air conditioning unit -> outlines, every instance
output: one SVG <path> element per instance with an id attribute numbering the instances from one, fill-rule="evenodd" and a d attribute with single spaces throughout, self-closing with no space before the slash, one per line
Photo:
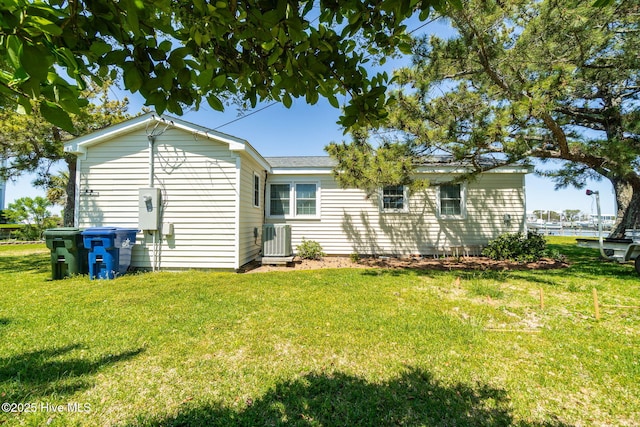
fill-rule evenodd
<path id="1" fill-rule="evenodd" d="M 287 257 L 292 255 L 291 234 L 291 229 L 290 225 L 280 224 L 264 224 L 262 232 L 262 257 Z"/>

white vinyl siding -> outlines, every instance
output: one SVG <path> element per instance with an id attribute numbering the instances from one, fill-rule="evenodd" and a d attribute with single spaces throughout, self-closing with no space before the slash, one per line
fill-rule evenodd
<path id="1" fill-rule="evenodd" d="M 456 177 L 447 171 L 426 173 L 425 177 L 434 185 L 408 195 L 406 188 L 379 192 L 370 198 L 361 190 L 339 188 L 328 168 L 273 170 L 267 174 L 268 165 L 250 146 L 230 137 L 189 132 L 189 128 L 166 127 L 155 139 L 153 184 L 149 182 L 150 167 L 148 139 L 144 125 L 139 127 L 117 127 L 105 136 L 98 131 L 96 139 L 82 137 L 66 145 L 78 153 L 77 225 L 82 228 L 98 226 L 138 228 L 139 189 L 153 185 L 161 190 L 162 224 L 172 224 L 173 234 L 139 232 L 133 250 L 132 267 L 150 268 L 156 258 L 160 269 L 234 269 L 256 258 L 260 251 L 262 226 L 265 222 L 291 224 L 293 248 L 305 238 L 319 242 L 327 254 L 387 254 L 396 255 L 441 253 L 452 248 L 481 246 L 502 233 L 525 231 L 524 173 L 498 172 L 484 173 L 473 181 L 462 185 L 458 191 L 444 186 Z M 388 214 L 395 211 L 402 215 Z"/>
<path id="2" fill-rule="evenodd" d="M 287 179 L 292 182 L 316 177 L 322 190 L 321 204 L 318 219 L 308 220 L 300 218 L 267 218 L 268 223 L 290 223 L 292 230 L 292 244 L 294 248 L 301 243 L 302 238 L 319 242 L 327 254 L 346 255 L 356 252 L 362 254 L 383 254 L 394 255 L 451 253 L 456 247 L 474 254 L 484 245 L 502 233 L 523 231 L 525 224 L 525 198 L 522 173 L 486 173 L 464 186 L 466 218 L 456 221 L 439 217 L 437 212 L 438 186 L 432 186 L 422 190 L 413 192 L 407 200 L 406 212 L 401 215 L 390 215 L 381 211 L 381 193 L 368 199 L 363 191 L 355 189 L 341 189 L 330 174 L 310 176 L 270 176 L 268 184 Z M 426 178 L 435 183 L 451 181 L 454 176 L 442 174 L 426 174 Z M 505 214 L 509 214 L 513 220 L 508 225 L 504 220 Z"/>
<path id="3" fill-rule="evenodd" d="M 238 189 L 236 183 L 236 154 L 230 151 L 227 144 L 197 138 L 187 132 L 170 128 L 156 139 L 154 153 L 155 186 L 161 189 L 162 201 L 162 223 L 173 223 L 174 234 L 168 237 L 156 236 L 156 249 L 159 253 L 160 267 L 164 269 L 205 268 L 235 268 L 237 255 L 236 236 L 236 202 Z M 138 227 L 138 187 L 148 187 L 149 156 L 147 136 L 143 129 L 113 139 L 89 148 L 85 159 L 81 159 L 79 173 L 79 193 L 78 226 L 83 228 L 97 226 Z M 153 251 L 153 236 L 149 233 L 140 233 L 132 254 L 132 266 L 150 268 Z M 84 190 L 93 190 L 95 196 L 85 195 Z"/>
<path id="4" fill-rule="evenodd" d="M 264 213 L 263 209 L 257 209 L 254 204 L 257 197 L 262 200 L 264 189 L 264 179 L 259 179 L 265 175 L 265 171 L 254 161 L 248 156 L 243 155 L 242 158 L 241 176 L 239 218 L 239 267 L 256 259 L 259 254 L 261 247 L 261 240 L 262 226 L 264 218 Z"/>

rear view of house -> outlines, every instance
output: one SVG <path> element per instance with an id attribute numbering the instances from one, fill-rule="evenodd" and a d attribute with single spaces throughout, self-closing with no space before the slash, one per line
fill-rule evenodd
<path id="1" fill-rule="evenodd" d="M 432 162 L 419 168 L 416 178 L 427 180 L 429 184 L 426 189 L 412 193 L 407 186 L 391 186 L 382 188 L 370 198 L 361 190 L 340 188 L 332 174 L 335 163 L 328 157 L 266 158 L 272 168 L 267 182 L 266 219 L 267 223 L 285 223 L 291 225 L 294 248 L 304 238 L 320 242 L 325 252 L 331 254 L 392 255 L 479 254 L 481 247 L 502 233 L 523 231 L 525 227 L 525 203 L 524 176 L 530 170 L 522 166 L 502 167 L 481 175 L 471 182 L 456 183 L 454 178 L 468 171 L 463 165 L 454 163 L 450 159 L 433 157 Z"/>
<path id="2" fill-rule="evenodd" d="M 419 170 L 419 178 L 427 178 L 430 184 L 425 190 L 412 193 L 403 186 L 384 187 L 371 198 L 359 189 L 340 189 L 332 174 L 334 164 L 329 157 L 290 157 L 264 158 L 246 141 L 173 118 L 165 118 L 148 114 L 67 142 L 65 151 L 77 155 L 76 225 L 80 227 L 111 226 L 140 229 L 132 255 L 132 267 L 149 269 L 237 269 L 260 256 L 263 224 L 288 224 L 291 228 L 292 248 L 304 239 L 317 240 L 328 254 L 404 255 L 442 253 L 473 253 L 501 233 L 523 231 L 525 227 L 524 175 L 530 170 L 520 166 L 498 168 L 470 182 L 457 183 L 452 179 L 466 171 L 464 166 L 444 159 L 436 159 Z"/>
<path id="3" fill-rule="evenodd" d="M 165 119 L 152 115 L 145 115 L 68 142 L 64 150 L 78 155 L 76 203 L 76 225 L 81 228 L 100 226 L 133 227 L 141 229 L 132 257 L 132 267 L 174 269 L 191 268 L 236 269 L 257 257 L 260 249 L 259 231 L 263 222 L 262 196 L 268 164 L 246 141 L 174 119 Z"/>

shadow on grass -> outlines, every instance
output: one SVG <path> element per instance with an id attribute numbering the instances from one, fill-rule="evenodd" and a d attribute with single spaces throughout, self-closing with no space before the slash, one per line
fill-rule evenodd
<path id="1" fill-rule="evenodd" d="M 28 255 L 16 256 L 4 256 L 0 257 L 1 266 L 1 271 L 4 273 L 16 273 L 28 271 L 34 271 L 38 273 L 47 272 L 51 271 L 50 255 L 36 254 L 26 254 Z"/>
<path id="2" fill-rule="evenodd" d="M 110 354 L 94 359 L 75 357 L 70 357 L 69 353 L 85 348 L 79 344 L 73 344 L 66 346 L 29 352 L 14 356 L 0 358 L 0 387 L 3 391 L 4 401 L 17 402 L 27 401 L 36 397 L 42 397 L 54 394 L 59 396 L 71 394 L 91 386 L 89 375 L 95 374 L 105 367 L 131 359 L 145 351 L 141 348 L 116 354 Z"/>
<path id="3" fill-rule="evenodd" d="M 5 327 L 11 323 L 11 320 L 7 318 L 0 318 L 0 336 L 1 338 L 3 334 L 4 336 L 5 330 L 4 326 Z"/>
<path id="4" fill-rule="evenodd" d="M 396 379 L 383 383 L 370 383 L 360 378 L 340 373 L 328 374 L 309 374 L 295 380 L 281 383 L 258 400 L 243 401 L 243 408 L 236 410 L 215 406 L 184 407 L 177 415 L 153 418 L 141 415 L 128 426 L 166 427 L 171 426 L 264 426 L 268 425 L 319 426 L 390 426 L 400 425 L 415 426 L 419 425 L 440 426 L 552 426 L 561 427 L 567 425 L 560 422 L 538 423 L 520 423 L 515 420 L 510 411 L 511 403 L 505 391 L 480 384 L 473 386 L 462 384 L 449 385 L 440 383 L 428 372 L 413 369 Z"/>

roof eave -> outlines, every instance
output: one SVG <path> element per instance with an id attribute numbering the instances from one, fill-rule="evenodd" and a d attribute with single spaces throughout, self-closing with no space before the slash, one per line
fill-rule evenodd
<path id="1" fill-rule="evenodd" d="M 271 167 L 271 175 L 328 175 L 333 172 L 333 168 L 321 167 L 285 167 L 287 168 L 279 167 Z"/>
<path id="2" fill-rule="evenodd" d="M 430 166 L 426 165 L 417 167 L 417 173 L 442 174 L 462 174 L 474 172 L 473 168 L 461 165 L 437 165 Z M 533 167 L 526 165 L 509 165 L 507 166 L 501 166 L 484 171 L 481 173 L 521 173 L 525 174 L 533 172 Z"/>
<path id="3" fill-rule="evenodd" d="M 86 154 L 87 148 L 118 136 L 126 134 L 145 126 L 153 119 L 154 115 L 149 113 L 126 121 L 121 123 L 116 124 L 100 130 L 95 131 L 89 134 L 72 139 L 64 144 L 64 152 L 74 154 Z"/>
<path id="4" fill-rule="evenodd" d="M 272 167 L 270 172 L 274 175 L 311 175 L 318 174 L 327 175 L 333 173 L 334 168 L 326 167 L 302 167 Z M 472 168 L 455 165 L 445 166 L 447 165 L 440 165 L 436 166 L 424 166 L 418 167 L 416 173 L 421 174 L 454 174 L 459 175 L 473 172 Z M 533 172 L 533 167 L 521 165 L 514 165 L 510 166 L 503 166 L 483 172 L 492 174 L 513 173 L 520 173 L 525 174 Z"/>
<path id="5" fill-rule="evenodd" d="M 86 155 L 87 149 L 92 146 L 145 127 L 147 127 L 152 123 L 163 123 L 169 126 L 200 136 L 227 144 L 230 150 L 236 152 L 245 152 L 255 160 L 262 167 L 269 172 L 272 168 L 267 161 L 245 140 L 218 132 L 212 131 L 200 126 L 194 125 L 173 117 L 163 117 L 152 113 L 148 113 L 109 127 L 91 133 L 71 140 L 64 144 L 64 152 L 79 155 Z"/>

